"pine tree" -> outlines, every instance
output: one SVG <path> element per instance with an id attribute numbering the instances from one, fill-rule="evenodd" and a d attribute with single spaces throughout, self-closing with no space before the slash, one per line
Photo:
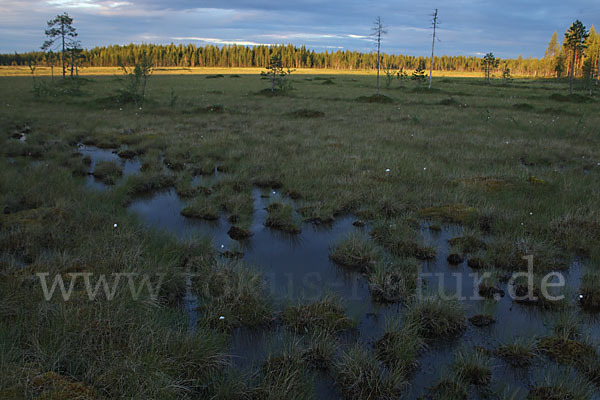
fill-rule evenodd
<path id="1" fill-rule="evenodd" d="M 499 61 L 494 55 L 491 51 L 484 56 L 483 60 L 483 67 L 485 75 L 485 77 L 488 83 L 490 83 L 491 74 L 492 70 L 498 66 L 499 62 Z"/>
<path id="2" fill-rule="evenodd" d="M 552 36 L 547 49 L 544 57 L 547 59 L 551 59 L 555 58 L 558 54 L 560 50 L 560 46 L 558 43 L 558 36 L 556 31 L 555 31 Z"/>
<path id="3" fill-rule="evenodd" d="M 53 19 L 47 22 L 48 29 L 44 32 L 48 38 L 41 47 L 43 51 L 50 50 L 58 41 L 61 48 L 62 72 L 63 78 L 65 78 L 66 72 L 66 68 L 65 59 L 68 48 L 73 47 L 76 42 L 74 39 L 77 35 L 75 28 L 72 26 L 73 20 L 66 12 L 61 15 L 58 15 Z"/>
<path id="4" fill-rule="evenodd" d="M 583 52 L 586 47 L 585 42 L 589 35 L 589 33 L 584 25 L 577 19 L 565 33 L 565 40 L 564 45 L 571 53 L 571 60 L 569 72 L 570 84 L 569 86 L 570 94 L 572 94 L 573 80 L 574 73 L 576 66 L 577 57 L 582 55 Z"/>

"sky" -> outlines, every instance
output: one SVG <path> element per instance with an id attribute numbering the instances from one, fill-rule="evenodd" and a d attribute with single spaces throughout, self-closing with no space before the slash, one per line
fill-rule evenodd
<path id="1" fill-rule="evenodd" d="M 560 39 L 573 21 L 579 19 L 588 27 L 600 25 L 600 0 L 567 1 L 563 0 L 512 0 L 496 1 L 449 0 L 438 2 L 423 0 L 419 2 L 400 0 L 329 0 L 325 2 L 309 0 L 274 1 L 268 0 L 234 1 L 149 0 L 0 0 L 0 53 L 38 50 L 45 38 L 46 21 L 65 11 L 73 18 L 83 48 L 114 44 L 145 43 L 166 44 L 170 43 L 217 44 L 285 44 L 304 45 L 317 51 L 344 49 L 372 52 L 374 45 L 370 35 L 374 19 L 380 15 L 387 32 L 382 41 L 382 51 L 395 54 L 426 55 L 431 54 L 431 16 L 435 8 L 439 9 L 439 28 L 435 54 L 479 56 L 491 51 L 500 58 L 513 58 L 519 55 L 542 57 L 553 32 L 557 31 Z"/>

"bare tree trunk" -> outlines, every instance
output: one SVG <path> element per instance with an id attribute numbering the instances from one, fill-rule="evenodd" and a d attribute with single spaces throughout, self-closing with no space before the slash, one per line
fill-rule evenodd
<path id="1" fill-rule="evenodd" d="M 435 9 L 435 11 L 433 15 L 433 31 L 432 50 L 430 64 L 429 85 L 429 89 L 431 89 L 432 81 L 433 60 L 434 56 L 434 49 L 436 34 L 437 19 L 438 9 Z"/>
<path id="2" fill-rule="evenodd" d="M 381 30 L 380 28 L 378 32 L 377 45 L 377 70 L 376 89 L 376 95 L 379 95 L 379 84 L 380 64 L 380 48 L 381 34 Z"/>
<path id="3" fill-rule="evenodd" d="M 575 66 L 576 56 L 576 51 L 577 50 L 573 49 L 573 53 L 571 66 L 570 73 L 570 86 L 569 84 L 570 95 L 572 95 L 573 89 L 573 79 Z"/>
<path id="4" fill-rule="evenodd" d="M 597 63 L 597 76 L 596 85 L 598 85 L 600 81 L 600 48 L 598 52 Z"/>

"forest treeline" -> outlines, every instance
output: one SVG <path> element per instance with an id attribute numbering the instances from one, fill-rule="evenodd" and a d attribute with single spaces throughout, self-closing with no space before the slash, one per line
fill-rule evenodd
<path id="1" fill-rule="evenodd" d="M 273 46 L 261 45 L 254 46 L 232 45 L 217 46 L 213 45 L 197 46 L 193 44 L 171 44 L 167 45 L 145 44 L 131 44 L 123 46 L 115 45 L 81 50 L 78 56 L 77 63 L 79 67 L 114 67 L 122 65 L 130 65 L 138 61 L 145 55 L 156 68 L 163 67 L 266 67 L 273 53 L 280 55 L 284 66 L 288 68 L 324 68 L 346 70 L 368 70 L 377 68 L 377 56 L 375 52 L 362 53 L 357 51 L 343 50 L 318 52 L 308 49 L 304 46 L 284 45 Z M 499 69 L 509 68 L 512 74 L 545 77 L 566 75 L 568 67 L 568 50 L 561 45 L 555 32 L 543 58 L 522 57 L 500 60 Z M 474 56 L 443 56 L 434 56 L 433 69 L 440 71 L 449 71 L 470 72 L 482 70 L 482 58 Z M 0 54 L 0 65 L 27 65 L 32 62 L 38 65 L 59 65 L 58 55 L 40 51 L 26 53 Z M 429 57 L 404 55 L 382 54 L 382 67 L 394 70 L 413 70 L 420 66 L 429 65 Z M 578 58 L 575 76 L 584 76 L 586 62 L 589 70 L 594 70 L 598 62 L 600 47 L 600 37 L 592 26 L 585 54 Z"/>

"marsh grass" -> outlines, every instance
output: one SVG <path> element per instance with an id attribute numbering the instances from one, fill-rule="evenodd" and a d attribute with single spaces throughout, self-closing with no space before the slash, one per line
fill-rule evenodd
<path id="1" fill-rule="evenodd" d="M 314 397 L 312 382 L 312 376 L 309 371 L 307 363 L 304 360 L 301 346 L 298 340 L 292 339 L 289 343 L 285 343 L 284 349 L 278 353 L 270 354 L 262 365 L 261 370 L 260 379 L 253 398 L 262 399 L 310 399 Z"/>
<path id="2" fill-rule="evenodd" d="M 0 108 L 0 252 L 7 256 L 0 281 L 0 388 L 12 390 L 1 397 L 31 396 L 31 378 L 51 372 L 109 398 L 212 398 L 255 397 L 261 376 L 231 373 L 225 344 L 234 326 L 268 326 L 275 312 L 261 288 L 261 280 L 246 268 L 216 267 L 214 249 L 196 237 L 194 246 L 145 229 L 123 208 L 133 197 L 176 186 L 178 176 L 198 175 L 207 189 L 189 199 L 209 198 L 211 208 L 240 218 L 235 225 L 245 229 L 251 183 L 298 192 L 298 214 L 317 222 L 332 221 L 336 216 L 352 214 L 376 228 L 391 221 L 400 227 L 376 237 L 366 246 L 405 258 L 433 256 L 414 223 L 423 217 L 440 226 L 447 221 L 472 228 L 475 235 L 492 234 L 484 239 L 488 248 L 472 252 L 469 262 L 479 256 L 485 266 L 507 272 L 526 270 L 522 255 L 533 254 L 536 272 L 565 269 L 573 252 L 597 261 L 600 236 L 598 181 L 598 103 L 587 98 L 549 99 L 549 94 L 566 91 L 565 82 L 544 80 L 515 81 L 505 86 L 483 84 L 479 79 L 450 78 L 439 82 L 439 90 L 415 89 L 411 82 L 383 94 L 393 96 L 395 104 L 357 102 L 356 98 L 372 94 L 372 75 L 353 75 L 351 79 L 337 78 L 334 85 L 302 82 L 293 93 L 275 98 L 251 95 L 264 87 L 264 82 L 242 70 L 201 70 L 210 74 L 241 73 L 239 79 L 199 79 L 189 76 L 154 76 L 144 109 L 98 101 L 114 93 L 119 84 L 110 77 L 95 77 L 86 84 L 86 95 L 32 98 L 30 77 L 1 78 L 0 85 L 7 101 Z M 71 303 L 43 301 L 34 272 L 58 273 L 62 271 L 165 273 L 167 281 L 157 300 L 145 296 L 137 303 L 121 292 L 115 301 L 90 301 L 78 285 Z M 391 372 L 367 350 L 350 350 L 341 356 L 328 337 L 303 361 L 334 358 L 329 370 L 349 397 L 380 393 L 395 398 L 407 372 Z M 81 156 L 70 158 L 78 142 L 109 149 L 129 148 L 137 153 L 143 169 L 139 175 L 123 178 L 123 184 L 101 194 L 83 190 L 83 186 Z M 453 306 L 434 303 L 410 304 L 406 317 L 419 327 L 419 337 L 429 339 L 459 336 L 465 324 L 464 314 Z M 191 322 L 181 310 L 182 282 L 175 276 L 182 270 L 198 271 L 203 278 L 192 289 L 211 289 L 200 301 L 200 321 L 190 333 Z M 569 392 L 553 388 L 571 385 L 570 374 L 548 384 L 538 379 L 535 387 L 551 387 L 531 395 L 549 393 L 567 399 Z M 444 381 L 434 398 L 453 392 L 453 398 L 468 398 L 462 383 Z M 587 358 L 575 368 L 591 382 L 598 378 L 597 362 Z M 263 388 L 290 387 L 301 396 L 309 391 L 295 384 L 301 375 L 290 373 L 289 387 L 277 378 Z M 325 118 L 289 118 L 287 112 L 304 109 L 319 110 Z M 449 96 L 468 99 L 470 107 L 462 108 L 437 104 Z M 381 269 L 369 279 L 385 289 L 389 270 Z M 223 104 L 224 113 L 193 110 L 211 104 Z M 513 110 L 513 103 L 530 103 L 534 110 Z M 272 390 L 273 398 L 294 397 L 289 391 Z M 23 126 L 30 127 L 23 142 L 12 136 L 17 128 L 20 139 Z M 181 195 L 189 190 L 188 178 L 178 186 Z M 170 90 L 177 92 L 179 102 L 169 105 Z M 358 251 L 359 259 L 376 259 L 367 251 Z M 245 182 L 241 191 L 228 182 Z M 228 181 L 224 188 L 215 185 L 220 179 Z M 115 73 L 93 68 L 86 72 Z M 582 336 L 567 339 L 586 343 Z"/>
<path id="3" fill-rule="evenodd" d="M 396 259 L 398 260 L 377 262 L 373 268 L 369 270 L 368 276 L 370 292 L 375 300 L 382 303 L 391 302 L 406 301 L 413 295 L 417 285 L 418 273 L 418 263 L 412 259 Z"/>
<path id="4" fill-rule="evenodd" d="M 428 389 L 428 394 L 427 399 L 434 400 L 467 400 L 469 395 L 468 384 L 460 379 L 460 377 L 454 376 L 448 376 L 446 377 L 441 377 L 437 383 Z"/>
<path id="5" fill-rule="evenodd" d="M 406 219 L 392 220 L 387 220 L 380 222 L 373 227 L 371 234 L 375 241 L 387 249 L 394 255 L 407 258 L 412 257 L 422 260 L 426 260 L 434 258 L 436 253 L 434 248 L 425 244 L 420 234 L 410 224 Z"/>
<path id="6" fill-rule="evenodd" d="M 203 319 L 213 327 L 217 329 L 228 329 L 240 326 L 261 326 L 270 323 L 273 319 L 272 305 L 267 293 L 264 280 L 260 274 L 243 266 L 235 261 L 230 263 L 218 263 L 201 271 L 194 283 L 195 292 L 199 295 L 199 303 L 198 310 L 201 314 Z"/>
<path id="7" fill-rule="evenodd" d="M 126 182 L 127 192 L 128 195 L 133 197 L 148 194 L 169 188 L 175 185 L 177 181 L 175 177 L 171 175 L 157 174 L 152 173 L 150 174 L 132 175 L 128 177 Z"/>
<path id="8" fill-rule="evenodd" d="M 119 177 L 122 176 L 123 171 L 121 166 L 113 162 L 102 161 L 97 164 L 96 165 L 92 173 L 94 177 L 100 180 L 104 183 L 108 185 L 114 185 Z"/>
<path id="9" fill-rule="evenodd" d="M 421 336 L 427 339 L 446 339 L 456 337 L 463 333 L 466 327 L 466 320 L 463 308 L 457 300 L 443 300 L 438 297 L 423 297 L 425 298 L 415 299 L 407 306 L 406 317 L 406 322 L 411 325 L 415 326 Z"/>
<path id="10" fill-rule="evenodd" d="M 476 233 L 467 233 L 467 234 L 449 239 L 448 241 L 451 247 L 456 250 L 459 254 L 465 254 L 472 253 L 476 252 L 480 250 L 485 250 L 487 247 L 486 243 L 481 239 L 481 235 Z"/>
<path id="11" fill-rule="evenodd" d="M 296 333 L 327 334 L 335 334 L 355 327 L 355 323 L 351 319 L 347 317 L 339 297 L 332 295 L 327 295 L 314 303 L 302 304 L 288 307 L 282 311 L 281 316 L 282 321 L 291 329 Z"/>
<path id="12" fill-rule="evenodd" d="M 462 381 L 468 384 L 478 386 L 486 386 L 491 382 L 492 376 L 492 363 L 488 356 L 479 351 L 472 349 L 461 348 L 456 351 L 454 360 L 452 367 L 457 377 Z"/>
<path id="13" fill-rule="evenodd" d="M 536 342 L 535 338 L 520 337 L 516 337 L 503 343 L 494 350 L 494 355 L 500 358 L 513 367 L 518 368 L 525 368 L 530 366 L 538 356 Z"/>
<path id="14" fill-rule="evenodd" d="M 331 251 L 329 256 L 331 260 L 340 265 L 357 270 L 361 272 L 368 272 L 372 270 L 381 256 L 379 251 L 372 241 L 367 237 L 364 234 L 353 232 L 339 242 Z"/>
<path id="15" fill-rule="evenodd" d="M 385 333 L 381 338 L 374 342 L 374 350 L 377 358 L 384 363 L 390 368 L 398 368 L 409 374 L 419 368 L 420 364 L 418 358 L 428 347 L 425 341 L 419 335 L 419 330 L 417 326 L 409 325 L 403 325 L 400 319 L 395 318 L 386 320 Z"/>
<path id="16" fill-rule="evenodd" d="M 182 215 L 188 218 L 203 219 L 203 220 L 212 221 L 218 220 L 220 215 L 220 209 L 214 200 L 214 199 L 202 196 L 198 196 L 193 199 L 188 206 L 187 206 L 180 211 L 181 215 Z"/>
<path id="17" fill-rule="evenodd" d="M 551 367 L 534 379 L 533 386 L 529 392 L 527 398 L 529 400 L 561 400 L 565 399 L 582 400 L 588 400 L 592 398 L 594 390 L 587 381 L 574 373 L 571 368 L 561 367 L 562 368 Z"/>
<path id="18" fill-rule="evenodd" d="M 290 204 L 274 202 L 267 207 L 268 215 L 264 226 L 291 234 L 297 234 L 301 232 L 301 228 L 296 216 L 295 216 L 293 207 Z"/>
<path id="19" fill-rule="evenodd" d="M 581 297 L 579 301 L 581 305 L 584 309 L 592 312 L 596 312 L 600 311 L 600 270 L 593 266 L 589 266 L 586 270 L 582 277 L 579 292 Z"/>
<path id="20" fill-rule="evenodd" d="M 358 400 L 375 398 L 395 398 L 399 396 L 407 386 L 405 371 L 399 368 L 384 369 L 373 355 L 360 345 L 354 345 L 346 351 L 335 361 L 333 369 L 334 377 L 337 385 L 346 398 Z"/>

